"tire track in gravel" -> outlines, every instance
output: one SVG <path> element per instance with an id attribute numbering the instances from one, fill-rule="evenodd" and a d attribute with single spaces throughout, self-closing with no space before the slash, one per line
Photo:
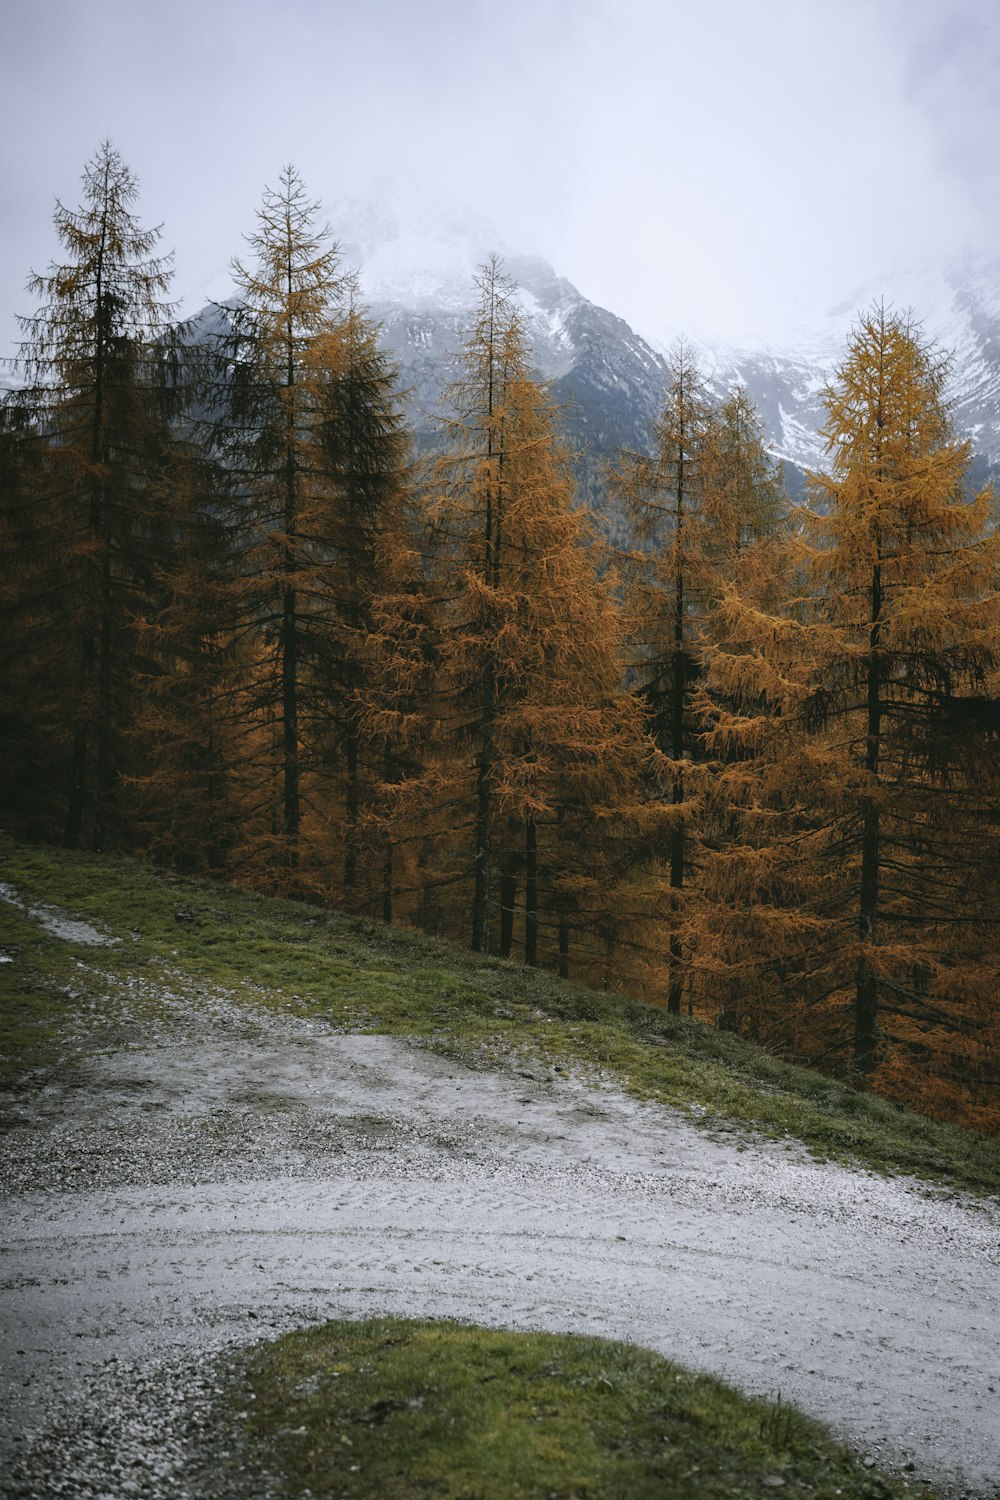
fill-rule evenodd
<path id="1" fill-rule="evenodd" d="M 0 1244 L 0 1472 L 12 1475 L 10 1495 L 185 1494 L 199 1412 L 208 1411 L 219 1352 L 313 1319 L 387 1312 L 628 1338 L 759 1394 L 794 1400 L 889 1467 L 908 1464 L 950 1493 L 990 1494 L 1000 1471 L 1000 1207 L 811 1160 L 793 1148 L 704 1132 L 679 1115 L 534 1064 L 481 1073 L 394 1038 L 340 1034 L 290 1017 L 258 1020 L 218 999 L 207 1014 L 180 1000 L 158 1044 L 81 1059 L 75 1087 L 42 1093 L 7 1133 L 0 1182 L 5 1197 Z"/>

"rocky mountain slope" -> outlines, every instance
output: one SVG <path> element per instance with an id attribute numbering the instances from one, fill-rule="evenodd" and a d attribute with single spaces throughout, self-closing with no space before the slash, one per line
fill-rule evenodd
<path id="1" fill-rule="evenodd" d="M 805 319 L 798 348 L 749 348 L 692 340 L 710 388 L 721 395 L 740 380 L 759 409 L 776 457 L 787 462 L 793 489 L 801 470 L 823 464 L 823 390 L 841 357 L 857 313 L 877 301 L 912 312 L 930 339 L 953 356 L 949 390 L 958 431 L 972 440 L 980 473 L 1000 467 L 1000 263 L 970 259 L 961 264 L 892 271 L 877 285 L 854 287 L 842 301 Z M 384 342 L 399 362 L 417 430 L 429 434 L 475 303 L 474 275 L 491 251 L 505 252 L 491 225 L 453 205 L 442 206 L 387 190 L 382 196 L 341 205 L 333 215 L 347 265 L 359 267 L 362 293 L 384 330 Z M 600 491 L 600 468 L 623 447 L 644 447 L 664 390 L 670 345 L 686 331 L 665 329 L 645 338 L 612 312 L 595 305 L 541 258 L 505 253 L 505 268 L 517 283 L 537 366 L 564 407 L 567 436 L 581 455 L 581 476 L 593 499 Z"/>
<path id="2" fill-rule="evenodd" d="M 391 186 L 381 193 L 335 206 L 330 217 L 339 240 L 345 269 L 357 269 L 362 299 L 381 326 L 383 343 L 398 363 L 409 417 L 422 448 L 434 442 L 436 418 L 447 408 L 448 387 L 458 374 L 458 355 L 476 309 L 476 274 L 493 251 L 502 255 L 504 269 L 515 282 L 536 366 L 562 409 L 562 428 L 574 451 L 582 496 L 603 515 L 606 529 L 614 535 L 619 525 L 607 505 L 603 471 L 622 449 L 645 449 L 667 385 L 670 349 L 681 336 L 693 347 L 710 392 L 720 398 L 741 382 L 760 413 L 775 459 L 784 462 L 787 487 L 794 496 L 802 492 L 805 470 L 823 466 L 824 390 L 842 357 L 858 313 L 880 300 L 889 308 L 911 312 L 929 340 L 952 360 L 947 390 L 958 432 L 972 442 L 976 482 L 1000 473 L 1000 260 L 977 259 L 890 272 L 876 285 L 854 287 L 837 305 L 804 309 L 796 348 L 744 347 L 692 338 L 684 329 L 663 329 L 644 337 L 613 312 L 594 304 L 541 257 L 508 253 L 493 226 L 460 206 L 430 202 Z M 201 335 L 217 333 L 222 308 L 207 308 L 194 322 Z"/>
<path id="3" fill-rule="evenodd" d="M 823 463 L 823 444 L 819 432 L 824 419 L 822 392 L 843 353 L 858 313 L 881 301 L 889 309 L 911 314 L 927 339 L 950 362 L 946 388 L 957 432 L 971 441 L 979 473 L 1000 469 L 1000 262 L 971 257 L 958 264 L 935 263 L 917 269 L 903 268 L 888 272 L 877 284 L 855 288 L 851 296 L 813 320 L 798 348 L 788 350 L 719 348 L 711 351 L 714 380 L 723 385 L 742 380 L 759 409 L 777 454 L 802 468 L 815 467 Z"/>
<path id="4" fill-rule="evenodd" d="M 363 298 L 382 327 L 384 343 L 398 363 L 412 421 L 422 444 L 432 443 L 436 418 L 447 406 L 447 387 L 458 374 L 456 360 L 476 307 L 476 273 L 493 251 L 502 254 L 504 271 L 516 282 L 535 364 L 563 411 L 564 431 L 576 453 L 579 478 L 588 500 L 603 501 L 602 467 L 623 448 L 644 448 L 663 395 L 667 369 L 663 354 L 611 312 L 592 303 L 542 258 L 507 253 L 491 225 L 456 207 L 399 196 L 346 204 L 335 213 L 345 264 L 359 269 Z"/>

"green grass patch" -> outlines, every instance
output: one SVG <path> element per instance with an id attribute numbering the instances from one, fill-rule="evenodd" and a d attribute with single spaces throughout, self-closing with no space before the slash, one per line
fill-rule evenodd
<path id="1" fill-rule="evenodd" d="M 558 1074 L 568 1069 L 596 1072 L 638 1096 L 686 1109 L 703 1124 L 801 1142 L 815 1155 L 895 1174 L 908 1174 L 979 1193 L 1000 1194 L 1000 1157 L 994 1141 L 920 1116 L 813 1071 L 783 1063 L 736 1037 L 616 995 L 589 991 L 547 974 L 479 955 L 405 930 L 386 928 L 307 904 L 268 898 L 242 889 L 182 879 L 134 861 L 0 841 L 0 876 L 29 902 L 54 905 L 122 938 L 114 947 L 95 948 L 56 939 L 7 904 L 0 903 L 0 947 L 15 953 L 15 962 L 0 964 L 0 1082 L 25 1083 L 41 1068 L 60 1066 L 78 1045 L 113 1047 L 126 1034 L 141 1041 L 142 1020 L 165 1016 L 157 993 L 178 987 L 194 998 L 207 987 L 222 988 L 239 1004 L 321 1018 L 344 1029 L 413 1036 L 442 1052 L 483 1067 L 504 1066 L 519 1057 L 534 1057 Z"/>
<path id="2" fill-rule="evenodd" d="M 421 1500 L 436 1497 L 620 1500 L 740 1500 L 777 1495 L 827 1500 L 889 1500 L 918 1493 L 868 1468 L 794 1407 L 748 1400 L 711 1378 L 692 1374 L 645 1350 L 599 1339 L 490 1331 L 447 1323 L 410 1322 L 384 1318 L 360 1323 L 332 1323 L 255 1346 L 227 1390 L 227 1427 L 235 1424 L 243 1439 L 234 1449 L 251 1493 L 256 1475 L 272 1475 L 288 1494 L 363 1500 Z"/>
<path id="3" fill-rule="evenodd" d="M 42 934 L 37 923 L 16 909 L 0 902 L 0 1052 L 0 1086 L 9 1085 L 21 1077 L 56 1066 L 62 1054 L 61 1038 L 73 1016 L 77 1003 L 72 991 L 72 960 L 64 948 Z"/>

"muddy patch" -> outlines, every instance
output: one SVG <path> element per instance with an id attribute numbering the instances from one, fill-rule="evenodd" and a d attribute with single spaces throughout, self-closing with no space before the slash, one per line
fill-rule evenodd
<path id="1" fill-rule="evenodd" d="M 0 900 L 14 907 L 33 920 L 52 936 L 71 943 L 105 947 L 119 944 L 122 939 L 100 931 L 91 925 L 71 917 L 59 908 L 47 905 L 32 905 L 24 901 L 16 890 L 8 883 L 0 882 Z M 10 950 L 4 950 L 2 961 L 12 962 L 16 955 Z"/>

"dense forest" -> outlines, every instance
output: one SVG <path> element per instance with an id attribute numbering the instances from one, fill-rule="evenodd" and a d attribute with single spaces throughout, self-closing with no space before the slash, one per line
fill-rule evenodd
<path id="1" fill-rule="evenodd" d="M 826 397 L 826 470 L 809 476 L 806 503 L 791 505 L 745 393 L 710 401 L 689 349 L 677 346 L 649 450 L 622 453 L 603 482 L 628 523 L 628 544 L 611 547 L 580 501 L 558 411 L 535 375 L 514 289 L 496 260 L 482 267 L 434 452 L 414 454 L 396 378 L 330 234 L 292 167 L 266 192 L 234 271 L 235 299 L 193 332 L 169 304 L 170 267 L 135 214 L 136 179 L 109 144 L 87 166 L 80 208 L 55 211 L 64 262 L 31 279 L 39 311 L 25 320 L 19 379 L 0 412 L 0 814 L 11 831 L 71 847 L 139 852 L 165 864 L 400 922 L 717 1024 L 946 1119 L 1000 1132 L 997 915 L 1000 904 L 1000 545 L 992 492 L 973 492 L 970 448 L 953 433 L 944 394 L 947 366 L 910 318 L 876 307 L 861 314 Z"/>

